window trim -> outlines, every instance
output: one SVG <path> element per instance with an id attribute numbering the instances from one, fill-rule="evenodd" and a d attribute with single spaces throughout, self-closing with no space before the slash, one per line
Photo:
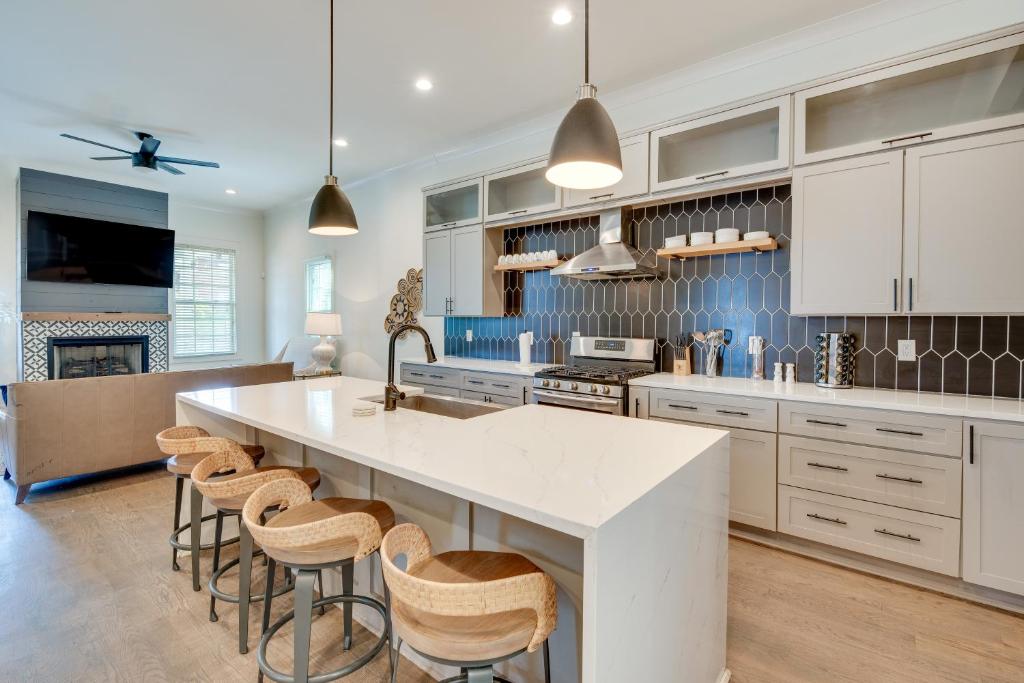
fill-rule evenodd
<path id="1" fill-rule="evenodd" d="M 179 249 L 187 249 L 199 251 L 230 253 L 233 257 L 232 288 L 233 292 L 232 309 L 232 332 L 233 350 L 183 354 L 176 353 L 175 338 L 177 330 L 175 312 L 176 308 L 178 273 L 174 274 L 174 286 L 168 290 L 169 298 L 169 309 L 173 315 L 169 327 L 169 359 L 178 364 L 201 363 L 210 359 L 228 360 L 240 358 L 238 330 L 238 249 L 214 245 L 202 244 L 194 242 L 175 243 L 175 252 Z"/>
<path id="2" fill-rule="evenodd" d="M 308 259 L 304 263 L 303 277 L 304 283 L 305 313 L 331 313 L 336 312 L 335 305 L 335 273 L 333 256 L 326 254 Z M 310 310 L 310 267 L 321 264 L 326 262 L 330 267 L 330 271 L 329 305 L 327 309 Z"/>

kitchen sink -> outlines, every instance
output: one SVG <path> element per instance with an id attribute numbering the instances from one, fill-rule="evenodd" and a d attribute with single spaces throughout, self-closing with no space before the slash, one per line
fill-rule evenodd
<path id="1" fill-rule="evenodd" d="M 492 413 L 501 410 L 501 407 L 480 402 L 447 397 L 420 394 L 406 397 L 397 401 L 397 407 L 422 412 L 459 419 L 466 419 Z M 384 398 L 369 399 L 373 403 L 384 404 Z"/>

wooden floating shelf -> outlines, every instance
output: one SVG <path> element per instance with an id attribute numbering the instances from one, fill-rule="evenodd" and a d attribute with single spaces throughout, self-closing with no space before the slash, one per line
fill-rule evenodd
<path id="1" fill-rule="evenodd" d="M 715 243 L 706 245 L 663 248 L 657 251 L 657 256 L 683 259 L 697 256 L 749 252 L 760 252 L 776 250 L 778 246 L 775 238 L 764 238 L 766 239 L 740 241 L 724 243 Z"/>
<path id="2" fill-rule="evenodd" d="M 21 320 L 31 321 L 111 322 L 130 321 L 171 321 L 171 314 L 147 313 L 114 312 L 110 313 L 98 312 L 21 312 Z"/>
<path id="3" fill-rule="evenodd" d="M 554 260 L 540 261 L 526 263 L 495 265 L 493 270 L 502 272 L 509 271 L 520 271 L 520 272 L 549 269 L 559 266 L 564 262 L 558 258 Z"/>

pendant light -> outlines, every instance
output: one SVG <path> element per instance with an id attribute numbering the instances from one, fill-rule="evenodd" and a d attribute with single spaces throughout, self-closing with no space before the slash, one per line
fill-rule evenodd
<path id="1" fill-rule="evenodd" d="M 334 99 L 333 95 L 334 77 L 334 0 L 330 0 L 330 77 L 329 136 L 328 142 L 329 154 L 329 173 L 325 178 L 324 184 L 317 193 L 312 203 L 309 215 L 308 231 L 313 234 L 333 236 L 343 236 L 358 233 L 358 224 L 351 203 L 338 185 L 337 179 L 333 174 L 333 111 Z"/>
<path id="2" fill-rule="evenodd" d="M 556 133 L 552 146 L 545 176 L 553 184 L 570 189 L 596 189 L 612 186 L 623 177 L 620 145 L 616 130 L 610 116 L 596 98 L 596 87 L 589 82 L 589 0 L 585 0 L 585 43 L 584 82 L 578 90 L 578 100 L 565 116 Z"/>

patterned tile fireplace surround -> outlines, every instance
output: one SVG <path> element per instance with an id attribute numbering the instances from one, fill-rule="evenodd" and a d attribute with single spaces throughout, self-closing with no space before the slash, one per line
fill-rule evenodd
<path id="1" fill-rule="evenodd" d="M 747 336 L 758 335 L 766 337 L 766 366 L 776 361 L 797 363 L 799 381 L 811 380 L 814 336 L 821 331 L 854 333 L 856 342 L 855 382 L 858 386 L 1021 398 L 1024 366 L 1024 316 L 795 316 L 789 314 L 791 189 L 788 184 L 638 209 L 632 217 L 639 250 L 649 252 L 662 245 L 666 237 L 736 226 L 742 232 L 765 229 L 778 238 L 779 251 L 711 256 L 660 262 L 667 276 L 660 280 L 584 281 L 553 276 L 547 271 L 505 274 L 505 316 L 497 318 L 450 317 L 445 320 L 445 354 L 495 359 L 517 359 L 517 334 L 532 329 L 536 340 L 534 355 L 539 362 L 565 363 L 571 334 L 658 338 L 663 368 L 669 370 L 678 336 L 694 331 L 720 327 L 732 331 L 732 341 L 723 354 L 722 375 L 749 376 L 750 360 L 746 353 Z M 597 216 L 509 229 L 505 233 L 504 254 L 554 249 L 564 258 L 584 251 L 598 242 Z M 896 361 L 897 339 L 916 339 L 917 362 Z M 700 348 L 693 347 L 694 365 L 700 367 Z M 465 342 L 465 330 L 473 329 L 474 342 Z"/>
<path id="2" fill-rule="evenodd" d="M 48 339 L 56 337 L 96 337 L 98 343 L 105 337 L 145 336 L 149 339 L 148 349 L 149 355 L 148 364 L 149 372 L 166 372 L 168 368 L 168 322 L 164 320 L 29 320 L 22 320 L 22 372 L 24 381 L 43 381 L 48 379 Z"/>

